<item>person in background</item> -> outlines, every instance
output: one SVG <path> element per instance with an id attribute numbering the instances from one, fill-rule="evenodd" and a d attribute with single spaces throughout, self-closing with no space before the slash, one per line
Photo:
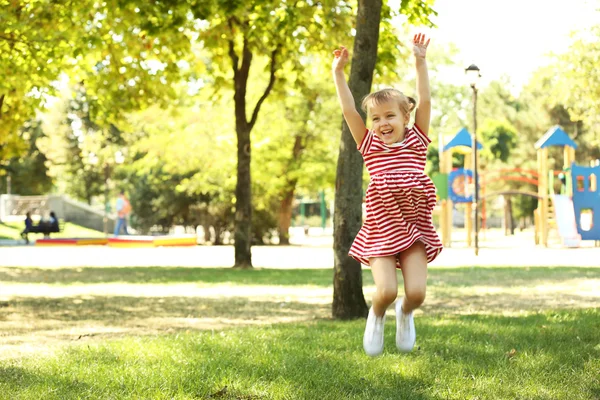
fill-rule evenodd
<path id="1" fill-rule="evenodd" d="M 33 223 L 30 212 L 26 213 L 25 225 L 25 229 L 21 232 L 21 236 L 26 242 L 26 244 L 29 244 L 28 233 L 32 231 Z"/>
<path id="2" fill-rule="evenodd" d="M 127 230 L 127 219 L 129 214 L 131 210 L 131 206 L 129 201 L 125 195 L 124 191 L 121 191 L 118 198 L 116 202 L 117 220 L 114 232 L 114 236 L 118 236 L 120 233 L 122 227 L 126 236 L 129 234 Z"/>
<path id="3" fill-rule="evenodd" d="M 49 218 L 47 222 L 46 221 L 47 227 L 47 231 L 43 233 L 45 238 L 49 238 L 51 232 L 60 232 L 59 222 L 57 217 L 54 211 L 50 211 Z"/>

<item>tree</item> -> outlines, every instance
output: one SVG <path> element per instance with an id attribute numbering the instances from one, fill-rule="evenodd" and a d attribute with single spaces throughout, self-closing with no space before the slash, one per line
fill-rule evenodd
<path id="1" fill-rule="evenodd" d="M 488 119 L 484 123 L 480 131 L 480 135 L 484 149 L 481 155 L 489 160 L 497 160 L 501 162 L 506 162 L 509 158 L 513 149 L 517 146 L 517 133 L 515 128 L 508 122 Z"/>
<path id="2" fill-rule="evenodd" d="M 362 276 L 360 263 L 348 256 L 353 239 L 359 231 L 362 219 L 362 186 L 363 160 L 358 152 L 347 123 L 343 120 L 339 155 L 337 164 L 335 204 L 334 209 L 334 290 L 332 312 L 334 318 L 345 319 L 366 316 L 368 311 L 362 290 Z M 349 81 L 349 87 L 354 97 L 357 109 L 365 120 L 365 115 L 360 105 L 360 100 L 370 92 L 376 61 L 381 17 L 382 1 L 376 0 L 367 5 L 365 1 L 359 1 L 357 16 L 356 30 Z"/>
<path id="3" fill-rule="evenodd" d="M 11 158 L 6 168 L 11 178 L 12 193 L 22 195 L 39 195 L 47 193 L 53 186 L 53 180 L 47 173 L 46 163 L 47 159 L 44 153 L 38 147 L 37 143 L 39 139 L 45 136 L 40 119 L 26 122 L 20 131 L 19 136 L 28 146 L 27 152 L 20 157 Z M 5 193 L 7 188 L 0 181 L 0 193 Z"/>
<path id="4" fill-rule="evenodd" d="M 52 24 L 51 17 L 61 21 L 66 15 L 67 5 L 45 4 L 46 9 L 36 8 L 36 4 L 22 1 L 4 2 L 0 10 L 0 19 L 2 23 L 0 30 L 0 97 L 0 161 L 17 155 L 25 150 L 17 146 L 17 131 L 28 120 L 34 117 L 34 110 L 43 100 L 43 93 L 48 90 L 49 83 L 58 77 L 60 63 L 64 60 L 66 47 L 60 44 L 68 33 L 64 32 L 65 24 Z"/>
<path id="5" fill-rule="evenodd" d="M 331 0 L 313 3 L 301 1 L 291 4 L 278 0 L 268 0 L 243 2 L 215 1 L 201 3 L 194 9 L 196 17 L 208 23 L 206 27 L 200 29 L 200 36 L 205 48 L 211 51 L 213 65 L 211 72 L 216 82 L 222 83 L 229 79 L 234 89 L 235 128 L 237 139 L 237 163 L 235 200 L 236 204 L 234 237 L 235 243 L 235 267 L 252 268 L 251 251 L 252 238 L 251 133 L 256 124 L 262 106 L 274 87 L 277 79 L 285 79 L 280 73 L 286 64 L 296 71 L 305 67 L 307 51 L 318 51 L 329 43 L 335 43 L 336 38 L 350 26 L 351 8 L 346 4 Z M 249 98 L 248 85 L 251 68 L 255 59 L 262 56 L 269 59 L 267 67 L 268 75 L 262 93 L 258 93 L 255 99 Z"/>
<path id="6" fill-rule="evenodd" d="M 332 312 L 334 318 L 345 319 L 365 317 L 368 311 L 362 290 L 362 276 L 360 263 L 348 256 L 349 249 L 360 227 L 362 219 L 362 184 L 363 162 L 345 121 L 342 124 L 342 130 L 336 176 L 336 189 L 334 217 L 334 290 Z M 370 92 L 378 55 L 378 48 L 381 22 L 391 15 L 389 8 L 383 6 L 381 0 L 368 1 L 359 0 L 356 23 L 356 35 L 354 41 L 349 86 L 362 117 L 366 117 L 360 106 L 361 99 Z M 403 0 L 401 4 L 401 12 L 405 12 L 410 22 L 429 22 L 427 17 L 434 11 L 429 7 L 429 2 Z"/>
<path id="7" fill-rule="evenodd" d="M 190 31 L 187 26 L 186 8 L 176 7 L 157 1 L 146 2 L 111 0 L 100 2 L 89 0 L 56 2 L 47 0 L 34 1 L 14 0 L 0 6 L 0 19 L 3 23 L 0 33 L 0 131 L 0 160 L 15 156 L 19 150 L 15 133 L 55 92 L 63 76 L 69 76 L 73 82 L 85 84 L 91 118 L 96 124 L 106 127 L 117 124 L 125 113 L 144 108 L 153 103 L 163 104 L 175 95 L 169 82 L 181 79 L 183 63 L 190 45 Z"/>
<path id="8" fill-rule="evenodd" d="M 488 170 L 490 165 L 496 165 L 506 163 L 517 143 L 517 133 L 514 127 L 510 123 L 503 121 L 488 119 L 484 123 L 479 133 L 483 143 L 482 158 L 488 160 Z M 504 196 L 505 202 L 505 234 L 514 234 L 514 223 L 512 201 L 512 196 L 508 195 Z M 488 188 L 494 186 L 493 182 L 481 182 Z"/>
<path id="9" fill-rule="evenodd" d="M 556 57 L 557 61 L 553 66 L 553 70 L 556 84 L 552 86 L 552 92 L 558 103 L 562 104 L 573 122 L 583 122 L 587 128 L 594 132 L 594 135 L 590 135 L 579 143 L 596 149 L 595 156 L 600 157 L 600 97 L 600 73 L 598 66 L 600 59 L 600 25 L 596 25 L 588 30 L 583 30 L 577 33 L 568 51 Z M 577 125 L 571 134 L 575 136 L 583 132 L 577 129 Z"/>
<path id="10" fill-rule="evenodd" d="M 304 71 L 286 71 L 287 76 L 299 74 L 301 79 L 291 79 L 274 91 L 270 100 L 265 103 L 265 113 L 257 125 L 255 137 L 253 191 L 259 186 L 269 187 L 268 194 L 276 204 L 272 209 L 277 218 L 279 245 L 289 245 L 289 229 L 292 223 L 294 201 L 300 195 L 313 195 L 321 190 L 333 188 L 335 177 L 335 158 L 337 147 L 337 137 L 331 133 L 332 121 L 339 121 L 339 109 L 329 76 L 329 56 L 325 57 L 316 54 L 311 56 L 312 61 Z"/>

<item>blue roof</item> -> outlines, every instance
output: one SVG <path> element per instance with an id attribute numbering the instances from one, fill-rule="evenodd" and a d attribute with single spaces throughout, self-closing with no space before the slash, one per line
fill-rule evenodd
<path id="1" fill-rule="evenodd" d="M 452 148 L 462 146 L 471 148 L 472 144 L 472 136 L 466 128 L 462 128 L 455 136 L 451 141 L 444 146 L 443 151 L 446 151 Z M 479 141 L 477 144 L 477 149 L 482 149 L 483 147 Z"/>
<path id="2" fill-rule="evenodd" d="M 552 146 L 569 146 L 576 149 L 577 145 L 559 125 L 555 125 L 546 132 L 535 144 L 535 148 L 538 149 L 544 148 Z"/>

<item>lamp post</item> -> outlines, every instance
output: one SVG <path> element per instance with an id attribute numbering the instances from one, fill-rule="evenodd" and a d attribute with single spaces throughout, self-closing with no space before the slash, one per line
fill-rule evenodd
<path id="1" fill-rule="evenodd" d="M 473 175 L 474 187 L 472 204 L 474 211 L 474 227 L 475 233 L 474 237 L 475 253 L 477 257 L 479 248 L 478 239 L 478 234 L 479 228 L 478 221 L 479 217 L 478 206 L 478 169 L 477 134 L 477 84 L 480 77 L 480 70 L 476 65 L 472 64 L 464 70 L 469 80 L 470 85 L 473 91 L 473 126 L 472 143 L 473 165 Z"/>

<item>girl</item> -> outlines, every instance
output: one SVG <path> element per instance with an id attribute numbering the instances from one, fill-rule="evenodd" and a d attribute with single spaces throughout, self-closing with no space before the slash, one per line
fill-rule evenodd
<path id="1" fill-rule="evenodd" d="M 408 352 L 413 349 L 416 339 L 413 312 L 424 301 L 426 290 L 427 264 L 436 258 L 443 248 L 432 222 L 432 211 L 436 201 L 435 188 L 429 177 L 424 174 L 427 147 L 431 140 L 427 136 L 430 122 L 431 102 L 426 57 L 426 52 L 429 42 L 422 33 L 413 37 L 413 51 L 415 58 L 417 77 L 418 102 L 395 89 L 385 89 L 367 95 L 361 103 L 373 125 L 369 131 L 355 107 L 354 99 L 347 84 L 343 70 L 349 59 L 348 50 L 343 47 L 334 51 L 333 74 L 337 92 L 345 120 L 362 155 L 371 178 L 366 197 L 366 219 L 348 254 L 363 264 L 370 265 L 376 287 L 366 325 L 363 341 L 363 346 L 367 355 L 374 356 L 382 353 L 386 310 L 397 298 L 397 283 L 396 268 L 401 268 L 404 280 L 404 298 L 395 304 L 397 324 L 396 344 L 399 351 Z M 409 129 L 410 113 L 416 107 L 415 124 Z"/>

